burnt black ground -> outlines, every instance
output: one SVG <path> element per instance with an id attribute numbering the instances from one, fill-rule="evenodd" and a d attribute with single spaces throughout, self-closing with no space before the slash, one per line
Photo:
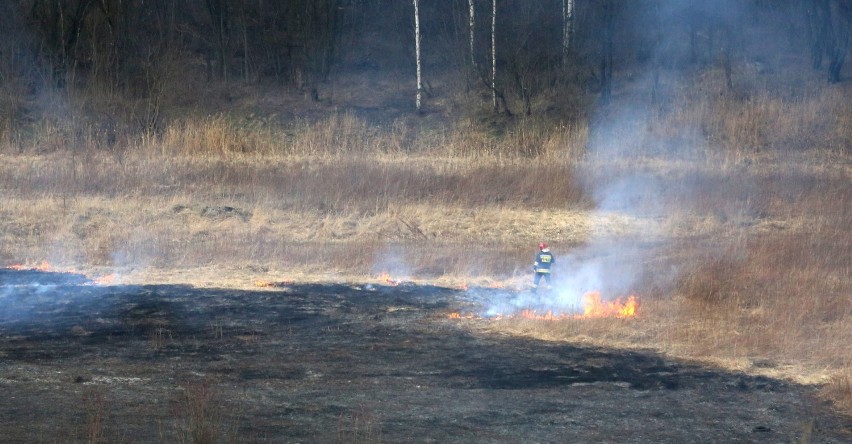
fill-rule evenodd
<path id="1" fill-rule="evenodd" d="M 835 414 L 815 397 L 815 388 L 672 361 L 654 354 L 599 349 L 513 337 L 475 335 L 446 316 L 465 296 L 455 290 L 429 286 L 370 287 L 338 285 L 296 285 L 280 291 L 245 291 L 166 285 L 97 287 L 76 275 L 0 269 L 0 442 L 85 442 L 93 404 L 83 397 L 103 396 L 103 442 L 190 442 L 192 425 L 207 424 L 221 442 L 669 442 L 797 442 L 812 430 L 811 442 L 852 443 L 852 419 Z M 193 416 L 191 405 L 208 408 Z"/>

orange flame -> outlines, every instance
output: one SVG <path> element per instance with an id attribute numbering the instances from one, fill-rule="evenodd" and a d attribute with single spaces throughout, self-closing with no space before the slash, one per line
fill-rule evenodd
<path id="1" fill-rule="evenodd" d="M 116 274 L 112 273 L 112 274 L 105 275 L 97 278 L 92 279 L 93 285 L 110 285 L 114 283 L 116 279 Z"/>
<path id="2" fill-rule="evenodd" d="M 620 298 L 613 301 L 603 301 L 598 290 L 584 294 L 583 299 L 583 314 L 569 313 L 561 313 L 550 310 L 542 313 L 532 309 L 525 309 L 514 314 L 489 316 L 488 319 L 495 320 L 518 318 L 548 321 L 555 321 L 571 319 L 584 319 L 613 317 L 618 318 L 632 318 L 636 316 L 638 304 L 636 297 L 631 294 L 625 301 Z M 449 319 L 483 319 L 479 315 L 455 313 L 449 313 Z"/>
<path id="3" fill-rule="evenodd" d="M 15 270 L 25 270 L 46 271 L 50 271 L 53 267 L 46 260 L 37 265 L 31 266 L 20 264 L 15 264 L 4 268 Z"/>
<path id="4" fill-rule="evenodd" d="M 255 281 L 255 286 L 263 288 L 276 288 L 285 287 L 293 284 L 295 281 L 287 279 L 285 280 L 276 282 L 259 280 Z"/>
<path id="5" fill-rule="evenodd" d="M 462 315 L 463 314 L 456 312 L 454 312 L 449 314 L 449 318 L 452 319 L 463 319 L 461 318 L 468 319 L 474 319 L 477 317 L 476 316 L 472 314 L 468 314 Z"/>
<path id="6" fill-rule="evenodd" d="M 402 282 L 401 280 L 397 280 L 392 278 L 390 274 L 386 272 L 382 272 L 384 273 L 379 274 L 378 278 L 379 280 L 384 282 L 389 285 L 396 286 L 400 285 Z"/>
<path id="7" fill-rule="evenodd" d="M 637 303 L 634 295 L 629 296 L 624 303 L 620 298 L 609 302 L 601 300 L 600 292 L 595 291 L 587 293 L 583 296 L 584 317 L 590 318 L 593 317 L 611 317 L 622 318 L 633 317 L 636 313 Z"/>
<path id="8" fill-rule="evenodd" d="M 14 264 L 3 268 L 20 271 L 38 271 L 45 272 L 68 273 L 79 274 L 87 276 L 71 267 L 60 268 L 54 266 L 44 259 L 41 263 L 36 265 Z M 94 278 L 89 278 L 90 282 L 89 285 L 110 285 L 114 283 L 117 278 L 115 273 L 109 274 Z"/>

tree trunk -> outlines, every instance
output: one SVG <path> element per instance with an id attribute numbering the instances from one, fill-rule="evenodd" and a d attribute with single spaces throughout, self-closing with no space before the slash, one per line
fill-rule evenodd
<path id="1" fill-rule="evenodd" d="M 475 15 L 474 0 L 468 0 L 469 10 L 469 43 L 470 51 L 471 65 L 475 71 L 476 68 L 475 47 Z"/>
<path id="2" fill-rule="evenodd" d="M 496 24 L 497 0 L 492 0 L 492 12 L 491 35 L 491 59 L 492 64 L 491 81 L 492 96 L 493 108 L 495 113 L 499 111 L 498 107 L 496 83 Z"/>
<path id="3" fill-rule="evenodd" d="M 571 44 L 573 34 L 574 18 L 574 0 L 563 0 L 562 4 L 563 10 L 563 24 L 562 47 L 562 57 L 561 59 L 563 68 L 567 67 Z"/>
<path id="4" fill-rule="evenodd" d="M 421 112 L 422 87 L 421 64 L 421 37 L 420 32 L 419 9 L 419 4 L 418 0 L 413 0 L 415 25 L 415 42 L 416 64 L 416 80 L 417 84 L 416 97 L 416 106 L 417 112 Z"/>

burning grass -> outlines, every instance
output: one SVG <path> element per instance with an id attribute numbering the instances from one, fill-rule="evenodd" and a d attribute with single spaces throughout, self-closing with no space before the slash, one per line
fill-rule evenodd
<path id="1" fill-rule="evenodd" d="M 577 307 L 576 312 L 556 310 L 552 309 L 538 310 L 534 308 L 523 308 L 506 313 L 496 312 L 490 312 L 485 315 L 470 313 L 453 312 L 447 316 L 451 319 L 488 319 L 492 320 L 515 319 L 526 319 L 542 321 L 559 321 L 575 319 L 616 318 L 620 319 L 636 317 L 637 313 L 638 303 L 635 295 L 631 295 L 625 299 L 619 298 L 612 300 L 603 300 L 599 291 L 592 291 L 583 295 L 581 307 Z"/>

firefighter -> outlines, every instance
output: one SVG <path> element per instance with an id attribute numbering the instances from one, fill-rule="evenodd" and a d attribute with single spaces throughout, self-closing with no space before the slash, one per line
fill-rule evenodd
<path id="1" fill-rule="evenodd" d="M 533 265 L 533 269 L 535 274 L 534 277 L 533 293 L 536 293 L 539 283 L 543 277 L 548 287 L 551 285 L 551 267 L 555 260 L 546 243 L 543 242 L 539 244 L 539 251 L 535 257 L 535 261 Z"/>

